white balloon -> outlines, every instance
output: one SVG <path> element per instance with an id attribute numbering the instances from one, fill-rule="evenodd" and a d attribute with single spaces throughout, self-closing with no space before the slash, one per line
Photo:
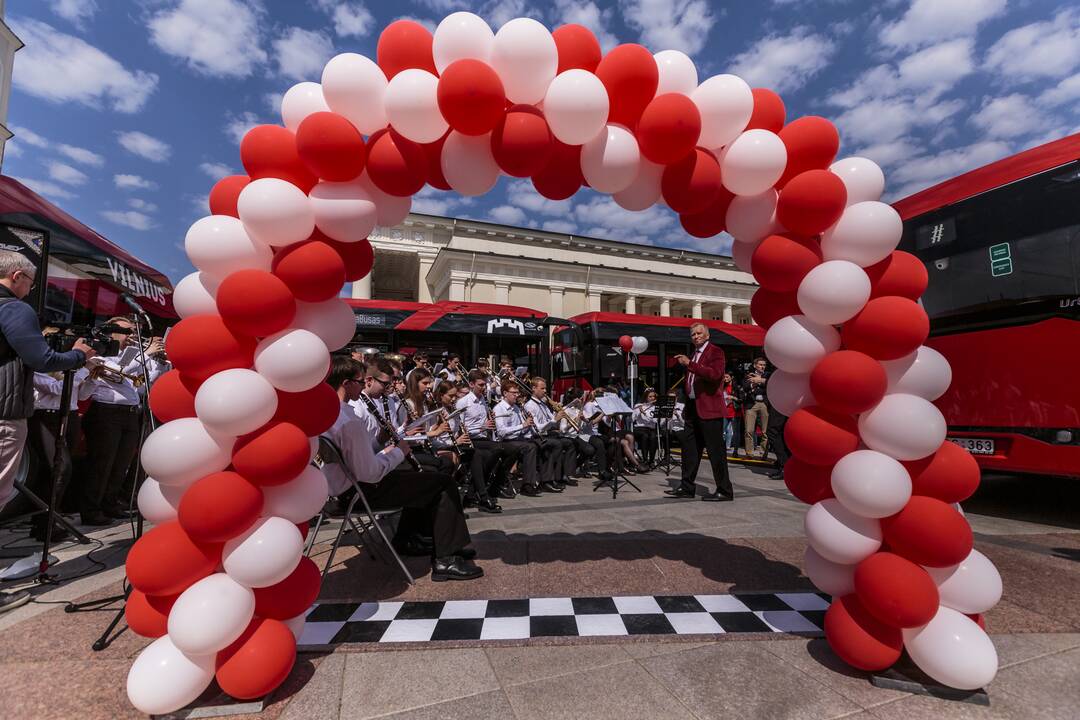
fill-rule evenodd
<path id="1" fill-rule="evenodd" d="M 235 437 L 212 435 L 198 418 L 181 418 L 160 425 L 146 438 L 141 453 L 141 462 L 146 473 L 163 485 L 186 487 L 206 475 L 223 470 L 230 464 Z"/>
<path id="2" fill-rule="evenodd" d="M 217 314 L 216 293 L 219 282 L 215 280 L 208 274 L 201 272 L 194 272 L 181 279 L 175 286 L 172 297 L 173 301 L 173 306 L 180 318 L 187 318 L 195 315 L 210 314 Z M 270 250 L 260 244 L 258 247 Z"/>
<path id="3" fill-rule="evenodd" d="M 329 349 L 319 336 L 305 329 L 290 328 L 265 338 L 259 342 L 255 352 L 254 361 L 256 371 L 272 383 L 275 388 L 288 392 L 301 392 L 309 389 L 323 381 L 330 362 Z"/>
<path id="4" fill-rule="evenodd" d="M 632 339 L 632 345 L 631 352 L 638 354 L 644 353 L 648 348 L 648 339 L 642 336 L 634 336 Z"/>
<path id="5" fill-rule="evenodd" d="M 640 211 L 645 210 L 654 205 L 661 198 L 661 181 L 665 166 L 653 162 L 642 156 L 636 177 L 628 187 L 613 194 L 614 201 L 622 208 L 632 211 Z"/>
<path id="6" fill-rule="evenodd" d="M 304 627 L 306 620 L 307 611 L 305 609 L 305 612 L 292 618 L 283 621 L 293 634 L 296 641 L 299 642 L 302 636 Z"/>
<path id="7" fill-rule="evenodd" d="M 834 598 L 839 598 L 854 592 L 854 573 L 855 565 L 844 565 L 832 562 L 819 555 L 813 548 L 808 545 L 804 555 L 804 573 L 819 590 L 830 595 Z"/>
<path id="8" fill-rule="evenodd" d="M 489 63 L 494 43 L 494 34 L 485 21 L 475 14 L 467 12 L 455 12 L 442 20 L 434 31 L 432 50 L 433 57 L 437 71 L 441 74 L 453 61 L 469 58 L 477 59 Z"/>
<path id="9" fill-rule="evenodd" d="M 386 193 L 373 184 L 365 169 L 359 179 L 360 185 L 374 201 L 376 205 L 376 215 L 377 225 L 385 227 L 392 227 L 403 222 L 411 210 L 412 196 L 394 196 Z"/>
<path id="10" fill-rule="evenodd" d="M 719 154 L 722 176 L 722 185 L 737 196 L 757 196 L 771 189 L 783 174 L 787 161 L 787 150 L 782 140 L 775 133 L 762 129 L 752 129 L 742 133 L 723 149 Z"/>
<path id="11" fill-rule="evenodd" d="M 793 373 L 778 369 L 771 374 L 765 389 L 771 405 L 782 414 L 790 417 L 800 408 L 812 405 L 816 403 L 809 386 L 809 373 Z"/>
<path id="12" fill-rule="evenodd" d="M 776 208 L 779 194 L 773 189 L 768 189 L 758 195 L 748 196 L 736 196 L 729 205 L 726 216 L 726 229 L 738 243 L 746 244 L 755 243 L 781 229 L 776 219 Z"/>
<path id="13" fill-rule="evenodd" d="M 839 349 L 841 341 L 839 333 L 832 326 L 814 322 L 803 315 L 791 315 L 780 319 L 769 328 L 765 335 L 764 348 L 766 355 L 772 363 L 782 370 L 794 373 L 809 373 L 818 362 L 827 354 Z"/>
<path id="14" fill-rule="evenodd" d="M 512 103 L 533 105 L 543 100 L 549 85 L 556 75 L 558 64 L 558 53 L 553 37 L 546 27 L 532 18 L 518 17 L 504 24 L 495 35 L 491 52 L 490 63 L 502 82 L 507 99 Z"/>
<path id="15" fill-rule="evenodd" d="M 126 685 L 128 698 L 135 708 L 148 715 L 165 715 L 180 709 L 197 699 L 214 679 L 216 655 L 189 656 L 180 651 L 167 635 L 155 640 L 140 653 L 129 670 Z"/>
<path id="16" fill-rule="evenodd" d="M 952 371 L 947 359 L 939 352 L 927 346 L 920 346 L 915 352 L 895 360 L 881 361 L 888 380 L 887 393 L 906 393 L 916 395 L 933 402 L 946 392 L 952 381 Z"/>
<path id="17" fill-rule="evenodd" d="M 798 304 L 804 315 L 816 322 L 828 325 L 838 325 L 852 318 L 864 307 L 871 295 L 871 282 L 865 271 L 856 264 L 843 260 L 832 260 L 821 263 L 810 270 L 800 283 L 797 293 Z"/>
<path id="18" fill-rule="evenodd" d="M 143 481 L 138 494 L 137 503 L 140 514 L 150 523 L 157 525 L 177 519 L 177 514 L 180 501 L 186 487 L 163 486 L 152 478 L 148 477 Z"/>
<path id="19" fill-rule="evenodd" d="M 323 95 L 322 86 L 318 83 L 308 81 L 296 84 L 287 91 L 282 98 L 280 111 L 283 123 L 289 130 L 295 132 L 303 120 L 310 115 L 319 112 L 329 112 L 330 108 Z"/>
<path id="20" fill-rule="evenodd" d="M 951 608 L 940 606 L 937 613 L 926 626 L 902 629 L 905 648 L 916 665 L 929 676 L 946 686 L 967 690 L 974 690 L 988 685 L 996 675 L 998 664 L 998 657 L 992 641 L 978 625 L 965 615 Z"/>
<path id="21" fill-rule="evenodd" d="M 312 189 L 309 196 L 316 226 L 329 237 L 340 242 L 358 242 L 368 237 L 376 225 L 377 219 L 377 210 L 376 201 L 359 180 L 340 183 L 321 181 Z"/>
<path id="22" fill-rule="evenodd" d="M 702 127 L 698 145 L 707 148 L 718 148 L 728 144 L 744 130 L 751 117 L 754 103 L 751 89 L 747 83 L 735 75 L 726 74 L 710 77 L 689 94 L 701 113 Z"/>
<path id="23" fill-rule="evenodd" d="M 847 191 L 847 199 L 846 204 L 850 205 L 866 201 L 878 201 L 883 193 L 885 182 L 884 175 L 880 167 L 871 160 L 863 157 L 854 156 L 835 161 L 828 170 L 840 177 L 844 184 Z"/>
<path id="24" fill-rule="evenodd" d="M 185 250 L 192 263 L 208 278 L 218 283 L 236 270 L 249 269 L 270 270 L 274 253 L 268 246 L 249 235 L 240 219 L 229 216 L 215 215 L 201 218 L 190 227 L 185 238 Z"/>
<path id="25" fill-rule="evenodd" d="M 929 401 L 921 397 L 904 393 L 885 394 L 879 405 L 859 415 L 858 420 L 859 433 L 864 443 L 870 448 L 902 461 L 916 460 L 934 453 L 945 440 L 947 427 L 942 413 Z"/>
<path id="26" fill-rule="evenodd" d="M 543 101 L 543 112 L 554 137 L 567 145 L 581 145 L 592 140 L 602 133 L 607 122 L 610 106 L 609 98 L 605 86 L 594 74 L 582 69 L 571 69 L 559 74 L 550 83 Z"/>
<path id="27" fill-rule="evenodd" d="M 912 492 L 912 483 L 907 471 L 898 461 L 884 454 L 871 450 L 857 450 L 842 457 L 833 468 L 831 475 L 831 485 L 835 496 L 847 509 L 860 516 L 872 518 L 882 518 L 896 514 L 907 504 Z"/>
<path id="28" fill-rule="evenodd" d="M 308 465 L 299 476 L 284 484 L 262 488 L 264 501 L 262 515 L 282 517 L 295 524 L 307 521 L 316 515 L 327 501 L 329 492 L 326 478 L 321 469 Z"/>
<path id="29" fill-rule="evenodd" d="M 851 205 L 845 209 L 840 219 L 822 235 L 821 244 L 824 260 L 848 260 L 863 267 L 870 266 L 888 257 L 901 239 L 903 228 L 899 214 L 889 205 L 875 201 L 866 201 Z"/>
<path id="30" fill-rule="evenodd" d="M 252 590 L 238 583 L 225 573 L 215 573 L 191 585 L 177 599 L 168 615 L 168 635 L 179 650 L 189 655 L 206 655 L 215 653 L 227 647 L 242 635 L 253 617 L 255 606 L 255 596 Z"/>
<path id="31" fill-rule="evenodd" d="M 809 544 L 823 559 L 843 565 L 854 565 L 877 551 L 881 547 L 882 533 L 878 519 L 862 517 L 850 511 L 833 497 L 814 504 L 805 515 L 805 530 Z"/>
<path id="32" fill-rule="evenodd" d="M 211 376 L 200 385 L 195 396 L 195 412 L 209 432 L 219 435 L 239 436 L 253 432 L 271 420 L 276 412 L 278 404 L 278 397 L 274 386 L 258 373 L 248 369 L 233 368 L 221 371 Z"/>
<path id="33" fill-rule="evenodd" d="M 223 549 L 223 568 L 232 579 L 249 588 L 267 587 L 282 581 L 294 571 L 302 558 L 303 540 L 299 530 L 294 523 L 282 517 L 262 517 L 243 534 L 226 542 Z"/>
<path id="34" fill-rule="evenodd" d="M 973 549 L 967 558 L 957 565 L 943 568 L 924 567 L 939 588 L 940 604 L 966 614 L 984 613 L 993 608 L 1000 600 L 1003 590 L 1002 581 L 999 573 L 993 564 L 985 555 Z"/>
<path id="35" fill-rule="evenodd" d="M 307 330 L 317 335 L 331 352 L 345 347 L 352 339 L 356 331 L 356 316 L 346 301 L 340 298 L 333 298 L 326 301 L 315 303 L 297 302 L 297 312 L 291 327 Z"/>
<path id="36" fill-rule="evenodd" d="M 611 194 L 623 190 L 630 186 L 637 176 L 641 157 L 636 138 L 622 125 L 608 124 L 605 131 L 583 145 L 581 153 L 581 167 L 584 178 L 595 191 Z"/>
<path id="37" fill-rule="evenodd" d="M 732 257 L 738 269 L 746 273 L 752 273 L 751 264 L 752 255 L 764 238 L 760 238 L 753 242 L 735 242 L 732 246 Z"/>
<path id="38" fill-rule="evenodd" d="M 347 119 L 364 135 L 369 135 L 387 126 L 387 119 L 384 103 L 388 82 L 385 74 L 372 59 L 354 53 L 342 53 L 328 61 L 322 73 L 322 93 L 329 108 Z"/>
<path id="39" fill-rule="evenodd" d="M 690 96 L 698 85 L 698 76 L 696 67 L 692 60 L 683 52 L 676 50 L 665 50 L 655 54 L 654 58 L 659 72 L 659 79 L 656 96 L 671 93 L 675 93 Z"/>
<path id="40" fill-rule="evenodd" d="M 449 126 L 439 110 L 437 96 L 438 77 L 420 69 L 411 68 L 399 72 L 389 82 L 385 96 L 385 105 L 387 117 L 391 126 L 404 137 L 419 143 L 433 143 L 445 133 Z"/>
<path id="41" fill-rule="evenodd" d="M 262 178 L 250 182 L 240 193 L 237 206 L 239 215 L 245 229 L 252 239 L 270 246 L 283 247 L 307 240 L 315 229 L 315 220 L 311 204 L 307 195 L 292 183 L 275 178 Z"/>
<path id="42" fill-rule="evenodd" d="M 441 161 L 441 165 L 445 179 L 452 189 L 464 196 L 477 196 L 485 194 L 496 185 L 501 172 L 492 154 L 490 133 L 478 136 L 465 135 L 457 131 L 451 131 L 443 146 Z"/>

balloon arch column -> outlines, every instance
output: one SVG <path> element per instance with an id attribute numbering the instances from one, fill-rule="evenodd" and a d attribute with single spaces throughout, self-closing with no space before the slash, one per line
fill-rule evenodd
<path id="1" fill-rule="evenodd" d="M 876 671 L 894 664 L 903 649 L 934 679 L 957 688 L 978 688 L 993 679 L 998 661 L 980 617 L 1002 593 L 998 572 L 972 545 L 972 533 L 957 503 L 974 492 L 980 476 L 972 458 L 945 440 L 945 421 L 932 402 L 950 385 L 950 366 L 927 346 L 928 318 L 916 301 L 927 284 L 926 272 L 914 257 L 895 250 L 902 224 L 893 208 L 879 201 L 885 179 L 874 162 L 856 157 L 835 161 L 840 139 L 833 125 L 818 116 L 786 121 L 781 98 L 729 74 L 699 80 L 692 60 L 678 51 L 651 52 L 629 43 L 604 54 L 588 29 L 571 24 L 550 32 L 534 19 L 513 19 L 495 33 L 477 16 L 462 12 L 448 16 L 433 34 L 412 21 L 396 21 L 379 36 L 377 62 L 350 52 L 330 59 L 319 83 L 303 82 L 284 94 L 281 126 L 258 126 L 245 135 L 239 149 L 246 175 L 224 178 L 209 193 L 210 215 L 193 223 L 184 244 L 197 271 L 177 284 L 174 303 L 182 319 L 167 339 L 174 369 L 153 387 L 150 406 L 163 423 L 147 440 L 141 459 L 150 477 L 139 494 L 139 510 L 156 525 L 133 546 L 126 567 L 133 589 L 126 612 L 132 631 L 155 640 L 135 660 L 127 680 L 128 698 L 144 713 L 168 713 L 193 701 L 213 680 L 237 699 L 259 697 L 277 687 L 291 671 L 306 610 L 319 595 L 320 571 L 302 552 L 308 523 L 328 495 L 325 477 L 311 465 L 316 440 L 338 416 L 338 398 L 324 382 L 331 353 L 351 340 L 355 324 L 350 308 L 337 297 L 343 283 L 365 277 L 374 260 L 367 237 L 376 224 L 397 225 L 424 184 L 474 197 L 493 189 L 501 174 L 530 179 L 541 196 L 566 199 L 585 184 L 633 212 L 664 202 L 694 237 L 733 234 L 735 262 L 759 281 L 752 314 L 767 331 L 764 350 L 778 369 L 769 385 L 770 400 L 790 418 L 785 434 L 794 457 L 785 470 L 790 491 L 807 504 L 805 573 L 834 600 L 826 615 L 826 636 L 836 655 L 857 668 Z"/>

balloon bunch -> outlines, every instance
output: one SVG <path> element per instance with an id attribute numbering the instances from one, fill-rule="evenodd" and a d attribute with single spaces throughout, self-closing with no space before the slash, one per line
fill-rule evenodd
<path id="1" fill-rule="evenodd" d="M 648 349 L 648 339 L 642 336 L 634 336 L 624 335 L 619 338 L 618 345 L 625 353 L 642 354 Z"/>

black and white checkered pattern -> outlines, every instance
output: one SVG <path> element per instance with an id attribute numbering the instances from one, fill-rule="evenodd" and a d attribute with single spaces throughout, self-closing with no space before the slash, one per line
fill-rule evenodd
<path id="1" fill-rule="evenodd" d="M 420 602 L 329 603 L 316 605 L 309 613 L 299 645 L 304 649 L 351 643 L 429 642 L 453 640 L 505 640 L 555 636 L 578 637 L 645 635 L 677 635 L 770 632 L 821 635 L 829 597 L 813 592 L 715 595 L 546 598 Z"/>

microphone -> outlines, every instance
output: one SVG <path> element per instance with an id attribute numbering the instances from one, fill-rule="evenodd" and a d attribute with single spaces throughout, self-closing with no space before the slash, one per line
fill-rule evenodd
<path id="1" fill-rule="evenodd" d="M 132 309 L 137 314 L 147 321 L 148 326 L 153 326 L 145 309 L 129 294 L 125 292 L 120 294 L 120 299 Z"/>

